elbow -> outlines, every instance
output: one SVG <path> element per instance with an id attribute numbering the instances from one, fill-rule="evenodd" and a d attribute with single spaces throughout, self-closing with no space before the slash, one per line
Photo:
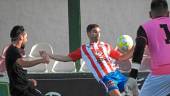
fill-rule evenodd
<path id="1" fill-rule="evenodd" d="M 61 62 L 68 62 L 70 61 L 64 60 Z"/>
<path id="2" fill-rule="evenodd" d="M 121 58 L 114 59 L 117 61 L 124 61 L 124 58 L 120 57 Z"/>
<path id="3" fill-rule="evenodd" d="M 32 67 L 31 66 L 25 65 L 26 64 L 22 64 L 20 65 L 24 68 Z"/>
<path id="4" fill-rule="evenodd" d="M 131 57 L 122 56 L 116 60 L 121 61 L 129 60 L 130 58 Z"/>
<path id="5" fill-rule="evenodd" d="M 69 62 L 73 60 L 70 59 L 67 59 L 63 60 L 63 62 Z"/>
<path id="6" fill-rule="evenodd" d="M 71 60 L 67 59 L 60 59 L 56 61 L 66 62 L 69 62 Z"/>

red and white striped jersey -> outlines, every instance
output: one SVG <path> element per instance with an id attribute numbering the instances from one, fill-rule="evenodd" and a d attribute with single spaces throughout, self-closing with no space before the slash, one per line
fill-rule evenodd
<path id="1" fill-rule="evenodd" d="M 82 57 L 82 58 L 86 63 L 89 69 L 93 74 L 95 78 L 99 81 L 100 81 L 100 79 L 106 75 L 111 72 L 113 72 L 118 68 L 114 63 L 115 60 L 113 59 L 118 59 L 120 57 L 120 53 L 112 48 L 109 44 L 102 42 L 99 42 L 95 43 L 88 43 L 81 46 L 82 47 L 73 52 L 68 55 L 68 56 L 72 58 L 73 62 L 74 61 Z"/>

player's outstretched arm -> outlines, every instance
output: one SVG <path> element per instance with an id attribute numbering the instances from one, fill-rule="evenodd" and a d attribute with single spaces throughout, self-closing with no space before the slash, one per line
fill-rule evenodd
<path id="1" fill-rule="evenodd" d="M 45 51 L 41 51 L 39 52 L 41 57 L 45 57 L 48 56 L 52 59 L 57 61 L 68 62 L 73 60 L 68 56 L 59 55 L 55 55 L 47 53 Z"/>
<path id="2" fill-rule="evenodd" d="M 68 56 L 56 55 L 48 54 L 51 59 L 58 61 L 67 62 L 72 61 L 72 59 Z"/>
<path id="3" fill-rule="evenodd" d="M 50 62 L 48 57 L 44 58 L 43 58 L 30 61 L 23 60 L 23 58 L 16 59 L 18 60 L 16 62 L 22 66 L 26 68 L 26 67 L 30 67 L 43 63 L 44 64 L 48 64 Z"/>

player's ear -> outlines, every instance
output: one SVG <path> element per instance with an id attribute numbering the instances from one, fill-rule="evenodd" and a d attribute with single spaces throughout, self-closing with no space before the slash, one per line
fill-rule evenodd
<path id="1" fill-rule="evenodd" d="M 151 10 L 149 13 L 149 17 L 152 18 L 153 18 Z"/>
<path id="2" fill-rule="evenodd" d="M 21 40 L 25 39 L 24 38 L 22 34 L 20 34 L 18 39 Z"/>
<path id="3" fill-rule="evenodd" d="M 88 38 L 90 36 L 90 32 L 87 32 Z"/>

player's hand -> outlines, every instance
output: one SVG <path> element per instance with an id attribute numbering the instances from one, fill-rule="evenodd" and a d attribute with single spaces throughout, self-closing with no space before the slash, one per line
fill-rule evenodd
<path id="1" fill-rule="evenodd" d="M 39 53 L 41 57 L 45 57 L 47 55 L 46 51 L 39 51 Z"/>
<path id="2" fill-rule="evenodd" d="M 43 58 L 44 59 L 46 64 L 49 64 L 50 60 L 49 56 L 48 55 Z"/>
<path id="3" fill-rule="evenodd" d="M 37 85 L 37 81 L 34 79 L 29 79 L 29 82 L 30 80 L 35 88 Z"/>
<path id="4" fill-rule="evenodd" d="M 43 62 L 47 64 L 49 64 L 50 60 L 49 56 L 48 55 L 45 51 L 39 51 L 40 55 L 43 59 Z"/>

